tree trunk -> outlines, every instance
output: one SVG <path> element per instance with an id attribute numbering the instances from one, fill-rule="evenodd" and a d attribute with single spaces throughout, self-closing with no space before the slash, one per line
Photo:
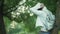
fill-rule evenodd
<path id="1" fill-rule="evenodd" d="M 5 27 L 3 19 L 3 0 L 0 0 L 0 34 L 6 34 Z"/>
<path id="2" fill-rule="evenodd" d="M 55 20 L 56 22 L 55 25 L 58 26 L 53 29 L 51 34 L 58 34 L 58 33 L 60 26 L 60 0 L 58 0 L 57 5 L 56 16 L 56 20 Z"/>

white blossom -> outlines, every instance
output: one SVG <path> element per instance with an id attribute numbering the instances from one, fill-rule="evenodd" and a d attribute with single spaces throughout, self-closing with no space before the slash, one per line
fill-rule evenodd
<path id="1" fill-rule="evenodd" d="M 30 16 L 33 16 L 35 14 L 31 13 L 30 12 Z"/>

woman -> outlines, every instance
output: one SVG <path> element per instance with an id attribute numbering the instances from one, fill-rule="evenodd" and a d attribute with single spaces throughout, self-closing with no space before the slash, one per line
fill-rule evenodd
<path id="1" fill-rule="evenodd" d="M 34 7 L 30 8 L 31 13 L 32 12 L 36 15 L 37 15 L 36 23 L 36 27 L 41 26 L 41 29 L 39 34 L 50 34 L 49 29 L 50 31 L 53 27 L 54 22 L 55 18 L 55 17 L 46 7 L 43 3 L 37 3 Z"/>

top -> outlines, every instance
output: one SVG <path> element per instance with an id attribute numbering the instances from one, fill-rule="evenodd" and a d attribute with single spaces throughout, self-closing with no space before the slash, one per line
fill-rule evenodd
<path id="1" fill-rule="evenodd" d="M 36 10 L 39 8 L 40 8 L 41 3 L 37 3 L 34 7 L 30 8 L 30 11 L 37 15 L 36 23 L 36 27 L 41 26 L 42 26 L 41 29 L 41 31 L 47 31 L 53 28 L 53 23 L 54 25 L 55 16 L 50 12 L 52 11 L 50 11 L 44 6 L 45 7 L 41 10 Z"/>

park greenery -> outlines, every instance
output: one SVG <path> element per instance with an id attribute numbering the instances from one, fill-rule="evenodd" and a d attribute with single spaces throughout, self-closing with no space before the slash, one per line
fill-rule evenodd
<path id="1" fill-rule="evenodd" d="M 4 9 L 3 15 L 4 13 L 4 18 L 3 16 L 4 20 L 7 34 L 38 34 L 39 30 L 40 32 L 40 27 L 35 28 L 37 27 L 35 27 L 36 19 L 36 15 L 30 12 L 29 8 L 34 6 L 35 5 L 39 2 L 44 3 L 47 8 L 55 15 L 56 7 L 57 0 L 4 0 L 4 5 L 3 9 L 4 7 L 3 11 Z"/>

